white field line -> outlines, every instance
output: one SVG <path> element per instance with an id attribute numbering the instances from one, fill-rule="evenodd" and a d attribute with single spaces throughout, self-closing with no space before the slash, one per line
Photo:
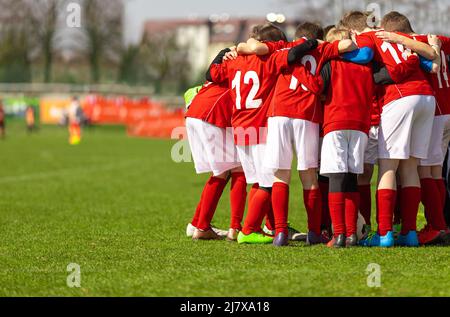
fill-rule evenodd
<path id="1" fill-rule="evenodd" d="M 118 163 L 101 165 L 81 167 L 69 169 L 55 170 L 56 171 L 45 172 L 14 176 L 0 177 L 0 184 L 14 183 L 18 182 L 39 180 L 62 176 L 67 175 L 75 174 L 82 175 L 89 174 L 97 172 L 109 171 L 122 168 L 126 168 L 131 166 L 139 162 L 139 160 L 131 160 Z"/>

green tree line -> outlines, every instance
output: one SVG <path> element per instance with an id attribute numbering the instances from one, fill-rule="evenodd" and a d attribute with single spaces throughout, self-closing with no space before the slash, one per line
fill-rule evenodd
<path id="1" fill-rule="evenodd" d="M 124 4 L 122 0 L 78 0 L 81 10 L 80 28 L 70 29 L 66 26 L 67 6 L 72 1 L 64 0 L 0 0 L 0 82 L 6 83 L 53 82 L 88 83 L 92 84 L 103 83 L 118 83 L 132 85 L 150 85 L 158 93 L 169 91 L 180 92 L 188 86 L 189 65 L 186 50 L 178 45 L 174 34 L 154 35 L 146 34 L 139 45 L 124 45 L 123 36 Z M 73 62 L 64 60 L 64 51 L 70 55 Z"/>

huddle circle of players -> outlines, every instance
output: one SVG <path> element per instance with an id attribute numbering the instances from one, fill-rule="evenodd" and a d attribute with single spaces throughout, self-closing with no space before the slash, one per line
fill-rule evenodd
<path id="1" fill-rule="evenodd" d="M 212 63 L 206 74 L 206 82 L 202 87 L 192 88 L 185 95 L 187 105 L 186 122 L 187 133 L 197 173 L 212 173 L 204 188 L 193 218 L 187 229 L 187 235 L 195 240 L 225 239 L 242 244 L 271 244 L 285 247 L 290 240 L 305 240 L 308 245 L 325 244 L 333 248 L 360 246 L 373 247 L 416 246 L 449 243 L 450 234 L 443 214 L 446 192 L 441 170 L 450 139 L 450 92 L 448 62 L 450 51 L 450 37 L 415 34 L 407 17 L 397 12 L 391 12 L 383 17 L 380 29 L 371 28 L 368 13 L 353 11 L 344 15 L 338 26 L 324 29 L 314 23 L 304 23 L 297 28 L 295 42 L 288 42 L 282 30 L 270 23 L 255 27 L 247 42 L 221 51 Z M 294 154 L 303 188 L 303 200 L 307 214 L 308 234 L 301 234 L 288 224 L 289 187 Z M 220 230 L 210 225 L 223 189 L 230 180 L 231 225 L 228 231 Z M 370 185 L 375 164 L 378 164 L 376 231 L 372 231 L 371 218 L 372 201 Z M 420 202 L 424 205 L 427 224 L 422 230 L 417 230 L 417 217 Z M 243 222 L 244 211 L 248 201 L 248 210 Z M 247 184 L 253 185 L 247 195 Z"/>

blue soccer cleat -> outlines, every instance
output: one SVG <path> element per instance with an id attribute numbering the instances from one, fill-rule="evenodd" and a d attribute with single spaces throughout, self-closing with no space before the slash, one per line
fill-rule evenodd
<path id="1" fill-rule="evenodd" d="M 419 243 L 417 233 L 416 231 L 410 231 L 408 234 L 404 235 L 400 234 L 395 242 L 395 244 L 399 246 L 410 247 L 418 247 L 419 245 Z"/>
<path id="2" fill-rule="evenodd" d="M 366 238 L 360 240 L 359 243 L 360 246 L 371 247 L 375 247 L 380 245 L 380 236 L 378 233 L 374 232 L 369 232 Z"/>
<path id="3" fill-rule="evenodd" d="M 394 235 L 393 231 L 388 231 L 386 235 L 382 236 L 380 236 L 379 241 L 379 247 L 390 248 L 388 247 L 393 247 L 395 242 Z"/>

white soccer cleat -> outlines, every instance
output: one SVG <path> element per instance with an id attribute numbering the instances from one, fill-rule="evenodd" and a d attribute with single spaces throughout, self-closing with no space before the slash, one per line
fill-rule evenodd
<path id="1" fill-rule="evenodd" d="M 268 229 L 266 225 L 263 227 L 263 231 L 266 235 L 273 236 L 275 235 L 275 230 L 272 230 Z"/>
<path id="2" fill-rule="evenodd" d="M 238 233 L 239 235 L 240 230 L 236 229 L 234 229 L 230 228 L 228 232 L 227 237 L 226 236 L 227 241 L 237 241 Z"/>
<path id="3" fill-rule="evenodd" d="M 196 227 L 195 227 L 190 223 L 187 225 L 186 232 L 187 237 L 193 237 L 194 233 L 196 229 Z"/>
<path id="4" fill-rule="evenodd" d="M 211 227 L 212 231 L 214 231 L 219 237 L 223 238 L 227 237 L 228 233 L 228 230 L 223 230 L 215 227 Z"/>
<path id="5" fill-rule="evenodd" d="M 186 232 L 186 236 L 189 237 L 193 237 L 196 229 L 198 229 L 190 223 L 187 225 Z M 218 228 L 213 227 L 211 228 L 219 237 L 223 238 L 227 236 L 228 232 L 227 230 L 218 229 Z"/>

